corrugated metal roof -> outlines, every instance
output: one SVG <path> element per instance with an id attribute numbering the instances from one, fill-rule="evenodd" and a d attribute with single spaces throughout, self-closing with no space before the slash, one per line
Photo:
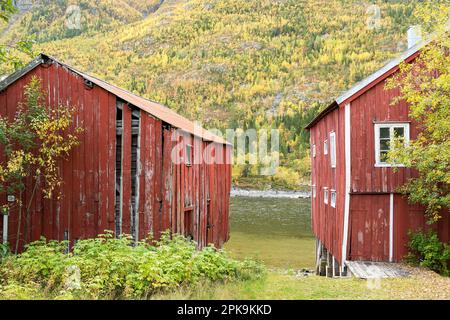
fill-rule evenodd
<path id="1" fill-rule="evenodd" d="M 65 67 L 78 75 L 129 103 L 176 128 L 180 129 L 185 132 L 189 133 L 202 138 L 204 140 L 224 144 L 230 144 L 224 139 L 204 129 L 193 122 L 178 114 L 169 108 L 160 104 L 136 95 L 128 91 L 108 83 L 95 77 L 89 75 L 80 71 L 75 68 L 60 61 L 55 58 L 45 54 L 40 54 L 37 58 L 32 61 L 28 66 L 16 72 L 0 82 L 0 91 L 4 89 L 23 76 L 44 62 L 50 60 L 60 65 Z"/>

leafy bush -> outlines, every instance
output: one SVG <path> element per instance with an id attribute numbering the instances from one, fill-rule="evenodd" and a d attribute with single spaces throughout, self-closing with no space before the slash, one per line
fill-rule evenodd
<path id="1" fill-rule="evenodd" d="M 409 252 L 407 258 L 408 261 L 421 265 L 444 275 L 449 275 L 448 264 L 450 257 L 450 246 L 444 243 L 440 242 L 437 233 L 431 230 L 427 232 L 420 231 L 415 233 L 411 232 L 409 234 L 410 240 L 408 244 Z"/>
<path id="2" fill-rule="evenodd" d="M 28 245 L 25 252 L 20 255 L 7 257 L 0 266 L 0 277 L 3 281 L 0 288 L 0 295 L 11 296 L 15 289 L 20 297 L 27 292 L 35 292 L 36 285 L 53 298 L 94 298 L 107 299 L 130 298 L 146 298 L 158 292 L 175 289 L 181 286 L 194 286 L 202 282 L 245 280 L 261 277 L 264 273 L 264 267 L 257 262 L 249 260 L 239 261 L 231 259 L 225 251 L 209 247 L 199 251 L 195 244 L 178 235 L 171 237 L 167 232 L 153 245 L 143 241 L 134 246 L 130 237 L 113 238 L 111 232 L 94 239 L 82 240 L 77 242 L 71 253 L 66 254 L 67 242 L 62 242 L 41 240 Z M 79 269 L 80 278 L 79 288 L 68 288 L 68 280 L 71 275 L 69 270 Z"/>
<path id="3" fill-rule="evenodd" d="M 10 250 L 9 246 L 6 244 L 0 244 L 0 262 L 4 259 L 11 253 Z"/>

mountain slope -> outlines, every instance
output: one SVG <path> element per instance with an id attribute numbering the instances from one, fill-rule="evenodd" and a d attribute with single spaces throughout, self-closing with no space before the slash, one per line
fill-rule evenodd
<path id="1" fill-rule="evenodd" d="M 116 26 L 136 21 L 142 19 L 150 13 L 156 11 L 164 0 L 98 0 L 94 1 L 84 0 L 71 1 L 63 0 L 54 1 L 46 0 L 36 0 L 30 3 L 30 0 L 16 1 L 19 12 L 19 17 L 14 17 L 8 27 L 4 29 L 3 35 L 11 39 L 18 35 L 23 35 L 32 36 L 34 40 L 40 43 L 66 38 L 70 38 L 85 33 L 91 33 L 97 31 L 110 31 Z M 66 26 L 68 21 L 75 22 L 79 12 L 80 22 L 79 27 L 75 25 L 71 27 Z"/>
<path id="2" fill-rule="evenodd" d="M 406 29 L 413 23 L 412 12 L 417 2 L 405 1 L 376 1 L 375 7 L 361 1 L 287 0 L 172 0 L 144 2 L 148 5 L 141 7 L 142 1 L 122 0 L 118 6 L 116 1 L 91 1 L 81 0 L 83 28 L 78 35 L 68 34 L 63 21 L 57 16 L 63 14 L 68 2 L 47 12 L 45 8 L 22 19 L 3 37 L 3 41 L 33 32 L 39 35 L 36 50 L 46 52 L 81 69 L 142 95 L 165 104 L 190 118 L 203 121 L 206 126 L 223 128 L 274 127 L 281 130 L 281 143 L 282 163 L 299 166 L 298 160 L 304 156 L 307 149 L 307 135 L 302 129 L 320 107 L 356 82 L 382 66 L 384 62 L 406 48 Z M 92 15 L 94 8 L 103 14 Z"/>

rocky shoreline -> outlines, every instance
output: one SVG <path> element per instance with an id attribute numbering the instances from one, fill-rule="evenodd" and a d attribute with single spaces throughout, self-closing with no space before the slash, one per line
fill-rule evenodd
<path id="1" fill-rule="evenodd" d="M 258 190 L 244 189 L 232 188 L 231 193 L 231 197 L 240 197 L 263 198 L 275 198 L 298 199 L 307 199 L 311 197 L 310 192 L 298 191 L 289 191 L 267 190 Z"/>

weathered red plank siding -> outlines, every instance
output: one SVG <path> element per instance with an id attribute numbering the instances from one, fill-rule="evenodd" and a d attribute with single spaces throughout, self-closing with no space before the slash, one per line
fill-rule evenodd
<path id="1" fill-rule="evenodd" d="M 108 172 L 107 177 L 108 181 L 107 200 L 107 230 L 115 230 L 115 210 L 116 176 L 115 168 L 116 166 L 116 115 L 117 111 L 116 109 L 117 99 L 113 94 L 109 93 L 108 96 L 108 106 L 107 110 L 108 120 L 108 142 L 107 146 L 108 152 Z"/>
<path id="2" fill-rule="evenodd" d="M 109 102 L 109 94 L 103 90 L 99 90 L 98 94 L 99 98 L 99 110 L 97 111 L 98 117 L 98 143 L 97 147 L 98 153 L 98 164 L 99 168 L 98 173 L 99 194 L 98 205 L 99 209 L 98 232 L 102 232 L 109 228 L 108 220 L 109 202 L 109 194 L 108 192 L 110 183 L 108 173 L 109 173 L 108 162 L 110 149 L 108 144 L 109 138 Z"/>
<path id="3" fill-rule="evenodd" d="M 350 242 L 349 256 L 351 260 L 389 261 L 389 220 L 390 204 L 389 195 L 363 195 L 359 196 L 352 196 L 350 208 Z"/>
<path id="4" fill-rule="evenodd" d="M 316 198 L 312 197 L 312 221 L 313 231 L 333 256 L 340 262 L 342 257 L 342 248 L 344 213 L 345 191 L 345 136 L 344 113 L 344 109 L 336 109 L 330 113 L 311 129 L 311 144 L 316 145 L 316 157 L 311 156 L 312 166 L 312 185 L 316 187 Z M 336 137 L 336 168 L 331 168 L 331 162 L 330 133 L 335 131 Z M 336 208 L 331 207 L 331 190 L 336 190 Z M 328 204 L 325 204 L 324 193 L 324 188 L 328 188 Z M 328 141 L 328 155 L 324 155 L 324 140 Z"/>
<path id="5" fill-rule="evenodd" d="M 122 126 L 123 130 L 122 135 L 122 227 L 121 231 L 125 234 L 131 234 L 131 148 L 132 144 L 131 123 L 131 109 L 127 105 L 123 105 L 122 114 Z"/>
<path id="6" fill-rule="evenodd" d="M 425 209 L 421 206 L 417 205 L 412 205 L 408 203 L 408 199 L 404 196 L 397 193 L 394 197 L 394 257 L 395 261 L 401 261 L 405 256 L 408 253 L 407 244 L 410 240 L 408 235 L 409 231 L 415 232 L 420 230 L 424 231 L 432 229 L 438 233 L 442 242 L 450 244 L 449 238 L 450 230 L 450 221 L 448 212 L 442 212 L 442 219 L 438 223 L 431 226 L 427 223 L 427 218 L 424 214 Z"/>
<path id="7" fill-rule="evenodd" d="M 370 89 L 351 102 L 351 165 L 352 169 L 351 182 L 351 192 L 356 194 L 351 196 L 352 206 L 362 198 L 357 193 L 367 193 L 363 196 L 369 207 L 379 205 L 379 199 L 389 199 L 389 193 L 395 193 L 393 211 L 394 219 L 393 228 L 394 232 L 393 247 L 393 261 L 400 261 L 407 252 L 406 245 L 408 241 L 408 230 L 428 229 L 424 213 L 424 208 L 408 204 L 407 200 L 397 193 L 399 187 L 405 184 L 408 180 L 417 176 L 417 171 L 407 168 L 393 168 L 387 167 L 379 168 L 375 167 L 375 148 L 374 123 L 379 122 L 410 122 L 410 139 L 415 139 L 418 134 L 418 124 L 410 118 L 408 105 L 403 101 L 394 106 L 390 106 L 393 98 L 399 95 L 398 89 L 385 91 L 385 81 L 381 81 Z M 390 256 L 386 257 L 385 246 L 386 242 L 378 243 L 365 240 L 365 252 L 360 258 L 388 261 Z M 444 215 L 444 220 L 440 222 L 436 229 L 439 233 L 441 239 L 448 242 L 448 215 Z M 372 225 L 372 232 L 378 234 L 385 231 L 381 225 Z M 349 250 L 355 250 L 352 246 L 357 245 L 349 241 Z M 389 213 L 389 207 L 383 207 L 383 212 Z M 368 219 L 368 223 L 375 221 Z M 379 250 L 374 254 L 372 250 Z M 353 221 L 352 212 L 351 213 L 351 221 Z M 375 195 L 379 193 L 387 195 Z"/>
<path id="8" fill-rule="evenodd" d="M 91 88 L 85 85 L 83 77 L 56 63 L 40 65 L 0 93 L 0 115 L 13 119 L 18 101 L 23 100 L 23 88 L 35 74 L 41 78 L 43 88 L 47 93 L 46 99 L 50 108 L 60 105 L 75 107 L 74 125 L 84 128 L 80 136 L 80 145 L 59 163 L 63 181 L 60 199 L 44 199 L 39 187 L 35 198 L 30 204 L 31 213 L 28 222 L 23 212 L 19 238 L 20 250 L 27 241 L 37 240 L 40 236 L 61 240 L 67 237 L 72 245 L 76 240 L 95 236 L 107 230 L 115 230 L 118 222 L 115 218 L 116 195 L 116 112 L 117 96 L 95 85 Z M 139 195 L 138 202 L 138 238 L 143 239 L 152 231 L 157 239 L 162 232 L 168 229 L 184 235 L 188 227 L 201 248 L 211 241 L 220 247 L 229 237 L 228 216 L 229 193 L 231 186 L 231 164 L 208 164 L 204 161 L 187 166 L 183 163 L 174 166 L 171 160 L 172 149 L 179 141 L 172 139 L 172 133 L 182 143 L 180 151 L 183 156 L 186 144 L 191 144 L 196 158 L 201 156 L 207 147 L 215 153 L 220 145 L 205 141 L 190 134 L 178 134 L 175 129 L 141 110 L 140 117 L 140 154 L 138 166 Z M 122 161 L 122 233 L 131 233 L 131 106 L 123 104 Z M 15 246 L 18 223 L 17 207 L 11 211 L 9 219 L 9 242 Z M 22 201 L 28 204 L 33 184 L 32 179 L 28 179 Z M 185 208 L 192 210 L 189 222 L 185 214 Z M 7 201 L 4 193 L 0 197 L 1 205 Z M 232 152 L 230 147 L 222 152 L 226 156 Z M 25 235 L 25 223 L 30 227 Z M 208 219 L 212 227 L 208 230 Z M 0 220 L 0 233 L 3 224 Z"/>
<path id="9" fill-rule="evenodd" d="M 414 140 L 417 136 L 417 124 L 409 118 L 408 113 L 409 113 L 407 104 L 404 101 L 395 106 L 390 105 L 393 98 L 399 95 L 398 89 L 387 91 L 385 88 L 385 81 L 382 81 L 370 90 L 365 93 L 355 100 L 351 102 L 351 121 L 352 179 L 351 184 L 352 192 L 396 192 L 398 187 L 404 184 L 415 175 L 412 169 L 404 168 L 398 168 L 398 171 L 391 168 L 375 168 L 374 122 L 387 122 L 391 121 L 406 122 L 411 121 L 410 128 L 410 138 Z"/>
<path id="10" fill-rule="evenodd" d="M 163 147 L 161 138 L 163 133 L 162 124 L 161 122 L 157 122 L 155 128 L 155 171 L 154 186 L 155 190 L 154 205 L 154 213 L 153 222 L 155 235 L 156 239 L 159 239 L 160 233 L 163 232 L 162 223 L 163 192 L 162 192 L 163 158 Z"/>
<path id="11" fill-rule="evenodd" d="M 173 164 L 171 159 L 171 155 L 173 144 L 171 137 L 172 133 L 169 129 L 164 129 L 162 134 L 163 142 L 163 169 L 162 192 L 162 202 L 160 210 L 163 214 L 161 224 L 161 231 L 163 231 L 171 229 L 172 206 L 173 186 Z"/>

